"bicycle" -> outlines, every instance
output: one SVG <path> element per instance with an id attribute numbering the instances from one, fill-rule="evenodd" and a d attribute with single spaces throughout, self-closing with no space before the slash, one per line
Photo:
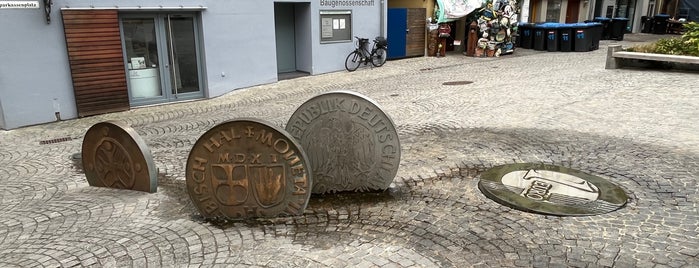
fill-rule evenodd
<path id="1" fill-rule="evenodd" d="M 363 62 L 366 66 L 370 61 L 373 66 L 378 67 L 382 66 L 386 62 L 387 40 L 383 37 L 376 37 L 373 41 L 372 49 L 369 51 L 365 48 L 369 42 L 369 39 L 355 36 L 357 40 L 357 45 L 354 51 L 353 51 L 346 57 L 345 68 L 350 72 L 355 71 Z"/>

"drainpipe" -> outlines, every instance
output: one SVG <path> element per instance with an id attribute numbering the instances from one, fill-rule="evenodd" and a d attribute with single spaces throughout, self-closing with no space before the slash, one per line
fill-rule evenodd
<path id="1" fill-rule="evenodd" d="M 385 37 L 385 33 L 384 29 L 385 25 L 385 14 L 384 10 L 385 0 L 381 0 L 379 1 L 380 3 L 380 34 L 379 36 Z"/>

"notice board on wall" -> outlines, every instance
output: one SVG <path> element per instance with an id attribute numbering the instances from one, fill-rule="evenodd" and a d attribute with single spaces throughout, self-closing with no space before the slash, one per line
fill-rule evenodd
<path id="1" fill-rule="evenodd" d="M 320 25 L 321 43 L 327 42 L 331 42 L 352 41 L 352 27 L 351 20 L 352 14 L 350 10 L 346 10 L 342 11 L 320 11 Z"/>

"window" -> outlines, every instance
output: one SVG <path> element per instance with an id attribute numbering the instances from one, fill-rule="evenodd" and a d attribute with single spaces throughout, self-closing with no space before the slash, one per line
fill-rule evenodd
<path id="1" fill-rule="evenodd" d="M 561 6 L 561 0 L 550 0 L 547 2 L 546 21 L 549 22 L 558 22 L 560 18 Z"/>
<path id="2" fill-rule="evenodd" d="M 320 11 L 321 43 L 352 41 L 352 34 L 351 11 L 347 10 L 348 11 Z"/>

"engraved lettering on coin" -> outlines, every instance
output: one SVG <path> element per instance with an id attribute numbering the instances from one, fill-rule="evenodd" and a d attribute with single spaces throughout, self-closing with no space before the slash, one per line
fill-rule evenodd
<path id="1" fill-rule="evenodd" d="M 243 118 L 222 123 L 205 132 L 197 141 L 190 152 L 186 167 L 186 185 L 189 196 L 202 215 L 207 218 L 223 218 L 234 219 L 258 217 L 272 217 L 282 215 L 298 215 L 303 213 L 311 194 L 312 178 L 305 153 L 287 132 L 261 120 Z"/>
<path id="2" fill-rule="evenodd" d="M 126 189 L 153 192 L 157 191 L 157 180 L 155 168 L 150 151 L 137 133 L 131 128 L 115 121 L 108 121 L 93 125 L 85 135 L 82 146 L 82 160 L 88 182 L 91 186 L 106 187 L 120 189 Z"/>
<path id="3" fill-rule="evenodd" d="M 621 188 L 599 177 L 568 168 L 558 166 L 539 164 L 513 164 L 495 167 L 482 174 L 479 183 L 479 189 L 488 197 L 500 203 L 520 210 L 546 214 L 567 216 L 603 214 L 617 210 L 626 204 L 628 197 Z"/>
<path id="4" fill-rule="evenodd" d="M 599 196 L 599 189 L 593 184 L 578 177 L 563 173 L 545 170 L 537 170 L 531 169 L 529 170 L 518 170 L 505 174 L 502 178 L 502 183 L 513 188 L 522 189 L 520 195 L 530 198 L 542 201 L 548 201 L 552 195 L 564 195 L 576 198 L 580 198 L 582 202 L 596 201 Z"/>
<path id="5" fill-rule="evenodd" d="M 374 101 L 360 94 L 349 91 L 335 91 L 316 96 L 302 104 L 290 118 L 285 129 L 298 140 L 309 155 L 314 177 L 313 193 L 324 193 L 342 191 L 366 191 L 387 189 L 397 173 L 400 160 L 400 146 L 398 136 L 392 121 Z"/>

